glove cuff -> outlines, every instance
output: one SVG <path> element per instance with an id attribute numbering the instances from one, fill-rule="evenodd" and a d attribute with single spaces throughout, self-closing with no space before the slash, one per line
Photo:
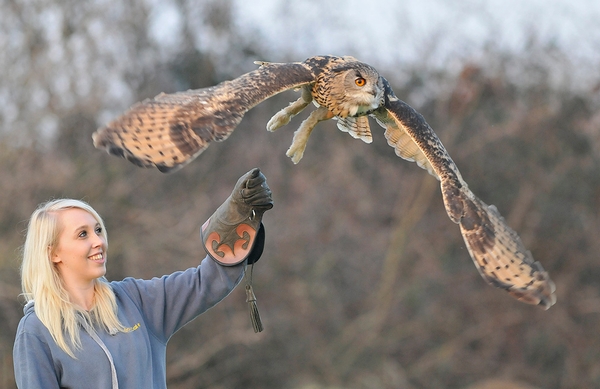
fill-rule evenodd
<path id="1" fill-rule="evenodd" d="M 250 252 L 247 257 L 247 264 L 250 265 L 255 263 L 259 260 L 262 255 L 264 249 L 265 239 L 266 237 L 265 228 L 262 222 L 261 222 L 252 248 Z"/>

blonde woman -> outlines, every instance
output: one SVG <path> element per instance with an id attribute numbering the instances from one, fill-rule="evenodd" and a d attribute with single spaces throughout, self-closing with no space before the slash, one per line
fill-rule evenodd
<path id="1" fill-rule="evenodd" d="M 111 283 L 105 279 L 108 243 L 103 221 L 96 211 L 85 202 L 69 199 L 53 200 L 39 206 L 31 217 L 24 246 L 21 272 L 23 293 L 27 301 L 17 332 L 13 353 L 16 380 L 19 388 L 166 388 L 166 346 L 169 339 L 178 329 L 226 297 L 241 280 L 246 264 L 255 262 L 260 257 L 264 243 L 264 229 L 261 222 L 262 214 L 273 206 L 271 192 L 260 169 L 254 169 L 239 179 L 231 195 L 202 227 L 202 241 L 209 254 L 197 267 L 149 280 L 127 279 Z"/>

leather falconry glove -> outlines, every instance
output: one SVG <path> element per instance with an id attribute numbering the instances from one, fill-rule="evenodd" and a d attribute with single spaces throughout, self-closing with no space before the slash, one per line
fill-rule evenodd
<path id="1" fill-rule="evenodd" d="M 249 264 L 256 262 L 260 257 L 263 251 L 265 236 L 264 226 L 261 221 L 264 213 L 273 207 L 272 193 L 266 182 L 266 178 L 259 169 L 255 168 L 242 176 L 237 182 L 231 194 L 225 201 L 203 225 L 201 231 L 202 240 L 206 251 L 217 263 L 226 266 L 234 266 L 247 259 Z"/>

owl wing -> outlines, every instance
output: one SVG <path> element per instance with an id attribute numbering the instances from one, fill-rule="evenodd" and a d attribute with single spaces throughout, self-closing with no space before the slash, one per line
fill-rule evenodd
<path id="1" fill-rule="evenodd" d="M 246 112 L 261 102 L 278 93 L 314 82 L 315 76 L 304 63 L 261 63 L 261 67 L 230 81 L 226 81 L 212 87 L 171 94 L 161 94 L 134 105 L 122 115 L 98 130 L 92 135 L 95 147 L 106 150 L 110 154 L 122 157 L 141 167 L 156 167 L 163 172 L 169 172 L 177 170 L 193 160 L 213 142 L 227 139 L 242 119 Z"/>
<path id="2" fill-rule="evenodd" d="M 517 299 L 527 303 L 539 305 L 546 309 L 552 306 L 556 301 L 554 284 L 540 263 L 535 261 L 530 252 L 526 249 L 517 233 L 507 225 L 494 206 L 489 206 L 474 195 L 462 178 L 458 169 L 437 136 L 421 115 L 407 104 L 396 97 L 388 82 L 384 78 L 385 96 L 384 106 L 373 113 L 379 124 L 386 128 L 386 137 L 389 144 L 395 148 L 397 154 L 406 159 L 412 159 L 440 180 L 443 199 L 446 210 L 451 220 L 460 225 L 462 235 L 469 252 L 477 268 L 484 279 L 492 285 L 506 290 Z"/>
<path id="3" fill-rule="evenodd" d="M 416 162 L 418 166 L 426 170 L 432 175 L 438 179 L 439 178 L 433 167 L 419 146 L 411 137 L 407 132 L 404 126 L 397 124 L 393 116 L 388 114 L 386 110 L 383 114 L 375 114 L 374 116 L 378 124 L 386 129 L 384 135 L 387 140 L 388 144 L 394 148 L 396 155 L 410 162 Z"/>

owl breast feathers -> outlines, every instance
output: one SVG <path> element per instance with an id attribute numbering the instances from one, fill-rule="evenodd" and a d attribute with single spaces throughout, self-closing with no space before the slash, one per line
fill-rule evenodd
<path id="1" fill-rule="evenodd" d="M 295 164 L 301 160 L 311 132 L 320 121 L 335 119 L 339 129 L 367 143 L 373 142 L 368 118 L 372 117 L 384 130 L 384 136 L 399 157 L 416 163 L 440 181 L 443 202 L 450 219 L 458 224 L 469 252 L 482 277 L 490 284 L 507 291 L 518 300 L 548 309 L 556 301 L 554 284 L 539 262 L 534 261 L 517 234 L 507 225 L 494 206 L 488 206 L 473 194 L 461 176 L 457 167 L 433 130 L 416 110 L 396 97 L 388 81 L 371 66 L 350 57 L 319 56 L 309 58 L 303 62 L 285 63 L 258 62 L 259 68 L 232 80 L 207 88 L 170 94 L 162 94 L 134 105 L 125 113 L 93 134 L 94 146 L 124 158 L 141 167 L 155 167 L 164 172 L 172 172 L 192 161 L 213 142 L 226 140 L 240 122 L 247 111 L 270 97 L 287 90 L 298 89 L 301 97 L 271 117 L 266 128 L 272 132 L 289 123 L 292 118 L 313 102 L 317 107 L 300 125 L 294 134 L 292 144 L 286 153 Z"/>

